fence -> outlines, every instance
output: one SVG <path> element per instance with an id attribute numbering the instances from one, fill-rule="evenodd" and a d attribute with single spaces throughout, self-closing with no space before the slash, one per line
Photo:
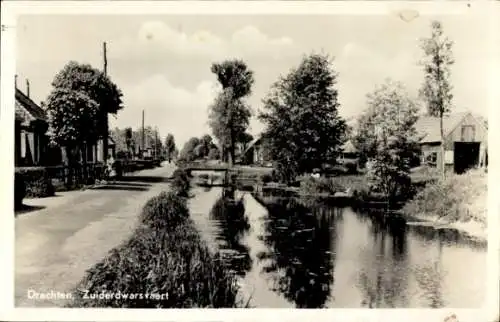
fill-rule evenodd
<path id="1" fill-rule="evenodd" d="M 95 183 L 96 180 L 103 180 L 105 171 L 105 165 L 102 163 L 89 163 L 87 164 L 76 164 L 70 167 L 66 165 L 59 166 L 55 166 L 45 167 L 48 173 L 50 178 L 64 184 L 65 187 L 77 186 Z"/>

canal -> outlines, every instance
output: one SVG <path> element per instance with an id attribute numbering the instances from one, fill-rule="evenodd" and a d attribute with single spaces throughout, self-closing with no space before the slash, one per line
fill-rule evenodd
<path id="1" fill-rule="evenodd" d="M 324 200 L 301 200 L 297 198 L 255 195 L 247 192 L 236 192 L 236 199 L 241 202 L 229 203 L 223 198 L 221 188 L 197 188 L 193 189 L 194 196 L 190 202 L 191 215 L 202 235 L 213 250 L 220 253 L 224 264 L 238 276 L 242 300 L 251 307 L 272 308 L 423 308 L 455 307 L 474 308 L 482 306 L 486 287 L 486 246 L 465 237 L 453 230 L 436 230 L 431 227 L 407 225 L 404 221 L 374 213 L 356 211 L 348 207 L 338 207 Z"/>

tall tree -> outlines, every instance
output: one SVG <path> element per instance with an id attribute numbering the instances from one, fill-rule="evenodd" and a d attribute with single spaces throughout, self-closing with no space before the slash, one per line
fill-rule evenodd
<path id="1" fill-rule="evenodd" d="M 300 64 L 296 69 L 292 69 L 286 77 L 281 77 L 273 86 L 270 93 L 264 100 L 264 110 L 259 116 L 266 126 L 263 135 L 270 156 L 276 163 L 278 173 L 283 181 L 293 181 L 297 175 L 307 172 L 311 172 L 314 168 L 321 168 L 325 162 L 334 163 L 345 138 L 346 123 L 338 114 L 337 90 L 333 87 L 336 83 L 337 74 L 333 71 L 330 58 L 324 55 L 312 54 L 303 58 Z"/>
<path id="2" fill-rule="evenodd" d="M 170 163 L 174 157 L 174 152 L 176 149 L 175 140 L 173 135 L 169 133 L 166 138 L 165 140 L 165 144 L 168 162 Z"/>
<path id="3" fill-rule="evenodd" d="M 424 57 L 420 63 L 424 70 L 425 75 L 424 82 L 420 91 L 420 95 L 426 103 L 428 114 L 435 117 L 439 117 L 440 121 L 441 147 L 441 151 L 440 164 L 442 177 L 444 180 L 445 174 L 445 141 L 443 125 L 443 116 L 450 112 L 452 105 L 452 86 L 450 82 L 450 68 L 454 63 L 452 52 L 453 43 L 449 38 L 444 35 L 443 29 L 441 23 L 437 21 L 433 21 L 431 25 L 431 37 L 421 39 L 421 47 L 424 52 Z"/>
<path id="4" fill-rule="evenodd" d="M 251 93 L 251 88 L 254 82 L 253 73 L 243 61 L 234 59 L 225 61 L 221 63 L 214 63 L 210 69 L 216 76 L 222 87 L 222 91 L 218 96 L 210 108 L 210 124 L 213 133 L 224 150 L 229 152 L 229 160 L 230 166 L 235 162 L 235 149 L 238 138 L 244 133 L 248 126 L 251 113 L 249 106 L 245 103 L 244 98 Z"/>
<path id="5" fill-rule="evenodd" d="M 404 197 L 410 187 L 410 165 L 418 153 L 418 142 L 417 133 L 414 125 L 418 118 L 418 105 L 410 98 L 402 83 L 387 80 L 384 84 L 377 86 L 373 93 L 367 95 L 368 108 L 364 113 L 366 117 L 360 119 L 363 123 L 359 124 L 367 130 L 364 132 L 372 154 L 371 164 L 368 168 L 368 176 L 371 187 L 382 192 L 390 203 L 397 196 Z"/>
<path id="6" fill-rule="evenodd" d="M 76 91 L 84 93 L 98 105 L 99 113 L 96 117 L 97 121 L 96 126 L 100 135 L 105 135 L 107 138 L 107 126 L 103 121 L 103 117 L 104 113 L 108 113 L 115 114 L 123 108 L 122 99 L 122 92 L 104 73 L 88 64 L 81 64 L 71 60 L 54 78 L 52 85 L 55 89 L 64 89 L 72 91 Z"/>
<path id="7" fill-rule="evenodd" d="M 99 134 L 97 128 L 97 118 L 99 111 L 99 105 L 85 93 L 80 91 L 75 91 L 63 88 L 56 88 L 50 94 L 46 102 L 46 108 L 49 119 L 49 135 L 52 142 L 60 146 L 65 147 L 67 159 L 70 166 L 70 172 L 77 159 L 77 152 L 79 148 L 82 155 L 84 164 L 86 161 L 86 143 L 95 141 Z"/>

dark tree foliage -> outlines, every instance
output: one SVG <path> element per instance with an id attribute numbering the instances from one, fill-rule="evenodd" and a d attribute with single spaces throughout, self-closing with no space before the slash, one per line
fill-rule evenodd
<path id="1" fill-rule="evenodd" d="M 85 142 L 94 142 L 97 138 L 99 134 L 97 128 L 98 104 L 93 100 L 84 92 L 71 90 L 63 88 L 57 88 L 52 91 L 47 100 L 46 107 L 49 119 L 49 134 L 52 141 L 57 145 L 66 147 L 68 160 L 72 163 L 75 159 L 75 149 L 79 148 L 83 148 Z"/>
<path id="2" fill-rule="evenodd" d="M 219 82 L 224 90 L 231 88 L 233 92 L 233 98 L 238 99 L 247 96 L 251 93 L 251 88 L 254 82 L 253 73 L 242 60 L 238 60 L 227 60 L 221 63 L 214 63 L 211 68 L 212 73 L 216 75 Z"/>
<path id="3" fill-rule="evenodd" d="M 123 108 L 122 93 L 120 89 L 112 82 L 110 78 L 101 71 L 88 64 L 81 64 L 74 61 L 70 61 L 55 77 L 51 85 L 57 89 L 64 89 L 86 93 L 87 96 L 98 104 L 100 113 L 108 113 L 115 114 Z M 99 119 L 98 128 L 104 131 L 104 125 Z"/>
<path id="4" fill-rule="evenodd" d="M 270 156 L 275 161 L 279 175 L 283 181 L 293 181 L 297 175 L 309 172 L 316 168 L 322 168 L 324 163 L 334 164 L 340 148 L 344 142 L 346 126 L 345 122 L 338 114 L 337 90 L 335 88 L 337 74 L 332 70 L 330 57 L 318 54 L 312 54 L 303 58 L 299 66 L 291 71 L 274 84 L 270 93 L 264 100 L 264 111 L 260 114 L 260 118 L 266 125 L 263 137 L 266 141 Z"/>

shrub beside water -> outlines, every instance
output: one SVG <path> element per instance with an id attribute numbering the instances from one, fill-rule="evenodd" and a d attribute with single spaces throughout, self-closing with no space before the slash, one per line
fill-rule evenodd
<path id="1" fill-rule="evenodd" d="M 411 215 L 423 215 L 436 216 L 447 220 L 451 222 L 473 220 L 486 225 L 487 209 L 487 174 L 479 170 L 473 170 L 461 175 L 448 175 L 444 181 L 439 180 L 435 182 L 429 183 L 421 190 L 417 192 L 414 198 L 407 203 L 403 209 L 404 212 Z"/>
<path id="2" fill-rule="evenodd" d="M 329 194 L 333 195 L 337 192 L 344 191 L 347 189 L 343 186 L 330 178 L 321 177 L 319 178 L 307 177 L 300 181 L 300 189 L 301 193 L 306 194 Z"/>
<path id="3" fill-rule="evenodd" d="M 175 170 L 173 174 L 171 187 L 173 192 L 177 194 L 178 196 L 183 197 L 187 197 L 189 196 L 190 186 L 190 178 L 186 170 L 180 168 Z"/>
<path id="4" fill-rule="evenodd" d="M 129 240 L 113 250 L 101 261 L 88 270 L 82 281 L 78 285 L 74 293 L 74 301 L 68 306 L 75 307 L 152 308 L 208 308 L 235 307 L 237 303 L 237 287 L 234 276 L 226 271 L 218 259 L 212 255 L 188 216 L 188 210 L 186 206 L 186 199 L 172 192 L 160 194 L 149 201 L 144 207 L 140 219 L 141 223 Z M 137 297 L 128 299 L 106 296 L 91 298 L 84 298 L 85 293 L 81 290 L 87 290 L 89 294 L 138 294 Z M 145 294 L 165 294 L 163 299 L 146 298 Z"/>
<path id="5" fill-rule="evenodd" d="M 170 192 L 163 192 L 147 201 L 142 210 L 140 218 L 141 223 L 155 229 L 169 229 L 169 227 L 175 227 L 185 222 L 189 217 L 189 213 L 185 199 L 179 197 Z"/>

